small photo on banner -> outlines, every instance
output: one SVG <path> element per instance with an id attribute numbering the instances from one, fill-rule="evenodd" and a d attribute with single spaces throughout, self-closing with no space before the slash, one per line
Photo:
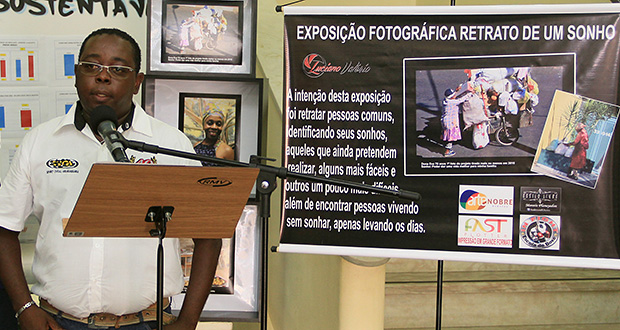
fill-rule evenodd
<path id="1" fill-rule="evenodd" d="M 619 106 L 578 95 L 556 90 L 554 97 L 533 162 L 531 170 L 544 175 L 589 188 L 595 189 L 611 142 L 618 117 Z"/>

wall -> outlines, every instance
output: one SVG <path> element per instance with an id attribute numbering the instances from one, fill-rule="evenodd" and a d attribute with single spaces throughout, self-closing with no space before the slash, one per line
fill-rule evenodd
<path id="1" fill-rule="evenodd" d="M 285 330 L 339 329 L 339 290 L 341 278 L 342 263 L 339 257 L 295 254 L 269 253 L 269 298 L 268 329 Z M 0 0 L 0 31 L 9 31 L 16 35 L 79 35 L 84 36 L 94 29 L 105 26 L 116 26 L 133 35 L 144 50 L 146 46 L 146 15 L 139 16 L 131 5 L 127 5 L 128 18 L 121 13 L 115 16 L 110 8 L 106 17 L 99 2 L 95 4 L 92 15 L 74 13 L 65 17 L 60 15 L 57 7 L 54 14 L 48 12 L 44 15 L 36 16 L 28 14 L 29 7 L 22 11 L 6 10 L 7 0 Z M 281 102 L 282 98 L 283 64 L 283 13 L 275 13 L 275 7 L 291 1 L 285 0 L 259 0 L 258 5 L 257 50 L 257 76 L 269 78 L 268 108 L 267 147 L 265 156 L 276 159 L 273 165 L 281 165 L 282 135 Z M 450 5 L 450 0 L 385 1 L 307 0 L 301 5 L 314 6 L 339 5 L 343 6 L 386 5 Z M 277 245 L 279 228 L 280 193 L 277 189 L 272 195 L 271 216 L 269 226 L 269 246 Z M 512 0 L 511 4 L 557 3 L 608 3 L 608 1 L 540 1 Z M 456 0 L 457 5 L 486 5 L 499 3 L 497 1 Z M 257 323 L 235 323 L 234 330 L 249 330 L 260 329 Z M 74 6 L 74 2 L 63 2 L 55 1 L 56 8 L 61 2 Z"/>
<path id="2" fill-rule="evenodd" d="M 26 3 L 26 1 L 18 1 L 1 0 L 0 5 L 0 35 L 44 35 L 53 36 L 57 35 L 80 36 L 84 37 L 92 31 L 101 27 L 116 27 L 124 30 L 134 37 L 144 51 L 146 47 L 146 10 L 137 9 L 130 4 L 133 3 L 140 8 L 146 6 L 147 0 L 116 0 L 119 5 L 115 7 L 114 2 L 108 2 L 107 12 L 100 2 L 93 1 L 92 14 L 85 11 L 80 13 L 75 1 L 49 1 L 28 1 L 28 3 L 39 3 L 41 7 L 26 5 L 21 8 L 11 8 L 7 3 Z M 59 7 L 64 4 L 68 6 L 60 11 Z M 51 3 L 54 7 L 52 9 L 47 5 Z M 116 15 L 114 10 L 120 10 Z M 30 12 L 38 14 L 34 15 Z"/>

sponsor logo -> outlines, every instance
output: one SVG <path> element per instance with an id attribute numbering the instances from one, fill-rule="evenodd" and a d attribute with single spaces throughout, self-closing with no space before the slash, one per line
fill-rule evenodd
<path id="1" fill-rule="evenodd" d="M 561 188 L 535 187 L 521 187 L 521 199 L 520 208 L 521 212 L 533 212 L 556 213 L 560 213 Z"/>
<path id="2" fill-rule="evenodd" d="M 560 246 L 560 216 L 521 215 L 520 224 L 520 242 L 519 247 L 522 249 L 536 249 L 559 250 Z"/>
<path id="3" fill-rule="evenodd" d="M 499 248 L 512 248 L 513 226 L 513 217 L 492 217 L 460 215 L 458 227 L 458 240 L 457 244 L 460 246 L 486 247 Z"/>
<path id="4" fill-rule="evenodd" d="M 51 159 L 46 162 L 46 166 L 53 169 L 70 169 L 77 168 L 79 164 L 80 163 L 76 160 L 72 159 Z"/>
<path id="5" fill-rule="evenodd" d="M 492 186 L 474 186 L 460 185 L 459 204 L 459 213 L 491 214 L 508 215 L 513 215 L 514 195 L 514 187 Z"/>
<path id="6" fill-rule="evenodd" d="M 302 67 L 304 72 L 308 77 L 313 78 L 318 78 L 326 72 L 339 72 L 342 68 L 339 66 L 334 66 L 329 63 L 329 65 L 321 55 L 315 53 L 311 53 L 306 56 L 303 61 Z"/>
<path id="7" fill-rule="evenodd" d="M 466 210 L 479 210 L 484 208 L 487 204 L 487 199 L 486 195 L 476 191 L 472 190 L 466 190 L 461 194 L 460 199 L 460 206 Z"/>
<path id="8" fill-rule="evenodd" d="M 215 187 L 220 187 L 227 186 L 233 183 L 232 182 L 232 181 L 227 179 L 223 179 L 215 177 L 209 177 L 207 178 L 203 178 L 198 180 L 197 182 L 202 185 L 205 185 Z"/>
<path id="9" fill-rule="evenodd" d="M 150 158 L 143 158 L 137 159 L 134 154 L 129 159 L 131 163 L 142 164 L 157 164 L 157 160 L 155 156 L 154 156 Z"/>
<path id="10" fill-rule="evenodd" d="M 79 166 L 79 162 L 74 159 L 50 159 L 46 162 L 46 166 L 50 169 L 45 173 L 49 174 L 54 173 L 79 173 L 79 170 L 76 168 Z"/>
<path id="11" fill-rule="evenodd" d="M 371 71 L 370 63 L 363 64 L 360 62 L 349 61 L 342 65 L 337 65 L 327 61 L 320 54 L 312 53 L 303 58 L 302 67 L 305 75 L 311 78 L 317 78 L 321 76 L 325 73 L 337 73 L 343 75 L 347 73 L 359 73 L 357 74 L 367 73 Z"/>

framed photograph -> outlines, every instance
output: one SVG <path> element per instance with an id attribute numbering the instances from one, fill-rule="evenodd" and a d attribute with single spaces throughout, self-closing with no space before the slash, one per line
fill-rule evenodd
<path id="1" fill-rule="evenodd" d="M 203 78 L 187 79 L 165 75 L 156 75 L 150 74 L 145 77 L 142 94 L 142 104 L 147 113 L 173 126 L 177 127 L 186 134 L 195 146 L 202 145 L 212 146 L 212 141 L 217 141 L 211 152 L 216 152 L 224 144 L 232 150 L 233 159 L 248 164 L 251 155 L 260 155 L 262 142 L 262 118 L 264 83 L 262 79 L 249 78 L 225 79 L 207 79 Z M 203 309 L 202 320 L 231 320 L 258 321 L 262 291 L 261 279 L 262 271 L 263 228 L 259 216 L 259 208 L 252 200 L 245 208 L 239 221 L 233 238 L 224 240 L 210 298 Z M 188 280 L 192 264 L 193 248 L 190 240 L 182 240 L 182 264 Z M 173 298 L 173 312 L 180 310 L 184 297 L 184 292 Z M 249 198 L 253 199 L 257 196 L 254 190 Z M 213 164 L 202 164 L 207 167 Z"/>
<path id="2" fill-rule="evenodd" d="M 205 321 L 212 320 L 228 321 L 230 320 L 257 321 L 261 302 L 261 294 L 262 286 L 260 281 L 262 270 L 261 250 L 262 246 L 262 227 L 259 223 L 258 205 L 247 204 L 242 214 L 232 239 L 224 239 L 211 293 L 201 315 L 201 320 Z M 182 264 L 185 271 L 191 271 L 191 249 L 182 246 Z M 180 311 L 185 296 L 184 292 L 172 298 L 172 307 L 173 313 Z"/>
<path id="3" fill-rule="evenodd" d="M 197 154 L 201 154 L 206 156 L 236 160 L 235 150 L 237 139 L 236 119 L 241 105 L 241 95 L 214 94 L 202 93 L 179 93 L 179 128 L 191 140 Z M 233 239 L 223 239 L 220 255 L 212 287 L 212 294 L 234 294 L 234 273 L 235 247 Z M 193 245 L 182 247 L 182 263 L 185 280 L 184 293 L 187 288 L 193 257 Z M 202 161 L 202 166 L 217 166 L 212 162 Z"/>
<path id="4" fill-rule="evenodd" d="M 235 253 L 234 238 L 227 238 L 222 240 L 222 245 L 215 274 L 212 285 L 211 294 L 234 294 L 234 257 Z M 192 239 L 183 239 L 181 242 L 181 262 L 184 278 L 184 282 L 183 293 L 186 293 L 188 286 L 192 267 L 194 247 Z"/>
<path id="5" fill-rule="evenodd" d="M 241 108 L 241 95 L 212 94 L 204 93 L 181 93 L 179 97 L 179 127 L 193 143 L 196 153 L 207 156 L 227 159 L 232 160 L 238 160 L 235 150 L 237 143 L 237 123 L 236 119 Z M 203 166 L 213 166 L 214 164 L 204 161 L 202 161 Z"/>
<path id="6" fill-rule="evenodd" d="M 225 145 L 232 149 L 234 160 L 245 163 L 249 162 L 251 155 L 260 155 L 263 96 L 263 80 L 250 78 L 244 79 L 182 79 L 178 77 L 147 75 L 143 84 L 143 107 L 147 113 L 183 131 L 196 146 L 204 143 L 206 136 L 203 120 L 207 123 L 209 115 L 220 114 L 224 117 L 218 141 L 218 151 Z M 255 197 L 254 191 L 251 197 Z"/>
<path id="7" fill-rule="evenodd" d="M 221 75 L 242 75 L 253 76 L 255 72 L 254 61 L 255 63 L 256 5 L 255 0 L 164 0 L 150 2 L 148 24 L 149 38 L 147 39 L 149 52 L 147 58 L 147 73 L 158 72 L 176 72 Z"/>

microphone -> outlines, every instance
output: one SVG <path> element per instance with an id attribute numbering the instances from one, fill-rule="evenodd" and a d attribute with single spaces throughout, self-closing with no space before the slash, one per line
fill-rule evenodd
<path id="1" fill-rule="evenodd" d="M 91 121 L 99 134 L 103 138 L 108 149 L 116 162 L 130 162 L 125 152 L 124 143 L 123 145 L 124 137 L 117 130 L 117 117 L 115 111 L 110 107 L 106 105 L 101 105 L 94 108 L 91 115 Z"/>

